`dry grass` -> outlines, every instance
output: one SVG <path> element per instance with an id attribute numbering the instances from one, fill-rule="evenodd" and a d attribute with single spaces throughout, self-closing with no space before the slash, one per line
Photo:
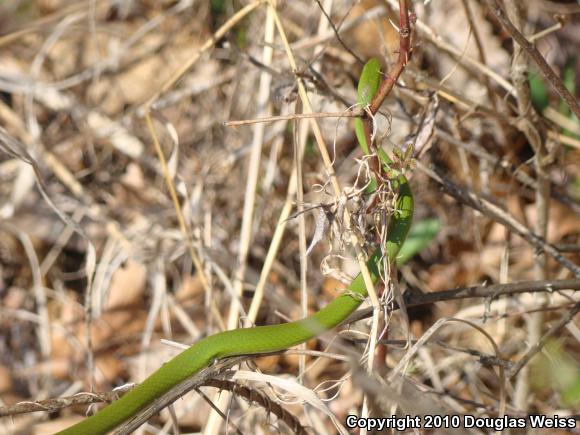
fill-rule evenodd
<path id="1" fill-rule="evenodd" d="M 92 396 L 57 402 L 38 401 L 87 391 L 108 392 L 120 385 L 141 380 L 179 351 L 159 339 L 189 344 L 203 336 L 241 325 L 275 323 L 300 317 L 325 305 L 358 269 L 352 237 L 363 247 L 376 236 L 357 199 L 366 166 L 355 141 L 349 107 L 354 104 L 362 59 L 378 55 L 387 71 L 396 60 L 398 16 L 381 1 L 279 1 L 275 15 L 266 3 L 234 0 L 129 1 L 23 0 L 0 3 L 0 332 L 0 405 L 22 407 L 2 409 L 1 433 L 51 433 L 81 419 Z M 364 358 L 371 323 L 360 322 L 324 336 L 288 353 L 259 358 L 229 374 L 232 380 L 250 389 L 213 383 L 234 392 L 233 398 L 202 386 L 202 392 L 229 412 L 228 429 L 249 433 L 289 432 L 283 423 L 295 416 L 310 434 L 343 432 L 346 416 L 361 412 L 364 395 L 373 416 L 447 414 L 526 416 L 530 413 L 569 415 L 580 410 L 579 335 L 577 320 L 580 260 L 580 127 L 550 86 L 546 86 L 550 106 L 541 113 L 531 107 L 527 77 L 543 75 L 532 60 L 519 53 L 491 9 L 493 1 L 437 0 L 417 3 L 413 58 L 378 115 L 377 138 L 389 152 L 407 142 L 421 148 L 411 178 L 416 204 L 415 222 L 436 217 L 442 224 L 436 239 L 405 265 L 382 298 L 386 309 L 404 299 L 408 309 L 391 311 L 374 326 L 389 326 L 376 353 L 376 370 L 367 374 Z M 571 73 L 578 87 L 579 59 L 572 63 L 578 42 L 578 5 L 538 0 L 516 27 L 533 40 L 558 77 Z M 183 431 L 225 432 L 222 417 L 212 417 L 203 395 L 193 392 L 175 403 L 173 418 L 167 410 L 149 421 L 145 431 L 170 430 L 175 415 Z M 324 205 L 338 217 L 309 255 L 305 256 Z M 231 125 L 225 122 L 281 116 L 276 121 Z M 341 212 L 348 208 L 357 231 L 347 232 Z M 319 117 L 296 121 L 291 115 L 311 111 Z M 305 93 L 296 84 L 294 69 L 305 85 Z M 466 286 L 477 288 L 452 294 L 448 290 Z M 283 28 L 289 44 L 285 46 L 278 25 Z M 516 23 L 517 7 L 508 14 Z M 328 175 L 331 162 L 337 179 Z"/>

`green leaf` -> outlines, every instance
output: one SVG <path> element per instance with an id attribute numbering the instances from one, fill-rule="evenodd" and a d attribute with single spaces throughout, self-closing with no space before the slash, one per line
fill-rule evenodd
<path id="1" fill-rule="evenodd" d="M 420 221 L 414 224 L 410 231 L 408 236 L 400 250 L 397 259 L 397 264 L 401 265 L 407 262 L 415 255 L 426 247 L 431 241 L 435 239 L 441 228 L 441 222 L 437 219 L 432 218 Z"/>
<path id="2" fill-rule="evenodd" d="M 566 386 L 562 392 L 562 400 L 565 405 L 569 406 L 580 405 L 580 375 L 575 378 L 575 379 L 570 385 Z"/>
<path id="3" fill-rule="evenodd" d="M 576 63 L 576 59 L 572 58 L 566 65 L 563 71 L 562 76 L 563 84 L 572 95 L 576 95 L 576 72 L 575 67 Z M 578 123 L 578 119 L 574 113 L 570 109 L 565 101 L 561 99 L 559 109 L 560 113 L 566 116 L 577 124 Z M 563 134 L 570 137 L 578 139 L 580 136 L 572 131 L 564 128 Z"/>
<path id="4" fill-rule="evenodd" d="M 563 341 L 551 340 L 546 345 L 542 353 L 537 355 L 531 362 L 532 387 L 537 391 L 544 393 L 547 391 L 554 391 L 558 393 L 560 397 L 561 406 L 573 407 L 580 405 L 580 367 L 576 358 L 565 350 Z"/>
<path id="5" fill-rule="evenodd" d="M 532 103 L 533 105 L 539 113 L 543 112 L 545 108 L 549 106 L 549 94 L 547 89 L 546 84 L 543 78 L 540 74 L 530 74 L 529 78 L 529 82 L 531 94 Z"/>
<path id="6" fill-rule="evenodd" d="M 212 0 L 210 3 L 211 12 L 214 14 L 222 14 L 226 12 L 226 4 L 225 0 Z"/>
<path id="7" fill-rule="evenodd" d="M 565 87 L 572 95 L 576 95 L 576 79 L 575 66 L 576 62 L 574 57 L 572 60 L 568 61 L 566 65 L 563 70 L 562 76 L 562 80 Z M 572 112 L 568 106 L 565 101 L 561 100 L 559 110 L 561 114 L 567 116 Z"/>

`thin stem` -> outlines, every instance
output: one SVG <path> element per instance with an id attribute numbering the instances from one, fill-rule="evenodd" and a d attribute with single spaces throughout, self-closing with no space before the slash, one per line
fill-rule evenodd
<path id="1" fill-rule="evenodd" d="M 377 113 L 385 99 L 389 94 L 410 59 L 411 55 L 410 40 L 411 42 L 411 29 L 408 9 L 407 0 L 399 0 L 399 20 L 400 24 L 399 31 L 400 36 L 399 53 L 397 62 L 390 72 L 381 83 L 378 91 L 374 97 L 370 105 L 370 111 L 373 115 Z"/>
<path id="2" fill-rule="evenodd" d="M 543 76 L 551 85 L 558 94 L 567 104 L 577 117 L 580 118 L 580 106 L 576 100 L 566 88 L 560 79 L 549 65 L 533 43 L 526 39 L 524 35 L 517 29 L 507 16 L 502 7 L 497 0 L 486 0 L 487 3 L 494 12 L 499 22 L 502 26 L 518 44 L 522 47 L 538 66 Z"/>

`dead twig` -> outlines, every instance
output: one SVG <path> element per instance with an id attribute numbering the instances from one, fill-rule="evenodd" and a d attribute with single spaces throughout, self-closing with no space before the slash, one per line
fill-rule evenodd
<path id="1" fill-rule="evenodd" d="M 524 293 L 535 293 L 540 292 L 551 293 L 565 290 L 580 291 L 580 279 L 565 280 L 525 281 L 514 283 L 471 286 L 429 293 L 409 293 L 405 295 L 405 303 L 407 307 L 414 307 L 455 300 L 459 300 L 477 298 L 489 298 L 493 299 L 503 296 L 511 296 Z M 372 315 L 372 308 L 366 308 L 357 311 L 347 319 L 344 323 L 351 323 L 368 317 Z M 396 303 L 391 310 L 398 310 Z"/>
<path id="2" fill-rule="evenodd" d="M 336 38 L 343 48 L 355 58 L 360 64 L 364 64 L 364 62 L 344 41 L 340 35 L 339 30 L 349 13 L 352 8 L 347 12 L 340 21 L 338 26 L 335 25 L 330 17 L 319 0 L 315 0 L 318 6 L 322 13 L 325 17 L 330 25 L 334 33 Z M 310 64 L 314 63 L 324 50 L 321 50 L 319 54 L 310 62 Z"/>
<path id="3" fill-rule="evenodd" d="M 525 354 L 510 370 L 509 377 L 513 379 L 527 364 L 546 344 L 549 339 L 559 333 L 576 315 L 580 310 L 580 302 L 577 302 L 571 310 L 558 321 L 535 343 L 527 350 Z"/>
<path id="4" fill-rule="evenodd" d="M 532 42 L 528 41 L 524 35 L 517 29 L 507 16 L 503 8 L 497 0 L 486 0 L 487 3 L 494 12 L 499 22 L 515 41 L 518 44 L 525 50 L 538 66 L 543 76 L 551 85 L 558 94 L 567 104 L 577 117 L 580 118 L 580 106 L 576 100 L 565 87 L 562 81 L 548 64 L 544 58 Z"/>
<path id="5" fill-rule="evenodd" d="M 281 121 L 285 121 L 314 118 L 352 118 L 361 116 L 364 112 L 359 109 L 354 109 L 356 110 L 341 112 L 334 112 L 326 113 L 322 112 L 314 113 L 299 113 L 287 115 L 282 115 L 263 117 L 252 119 L 227 121 L 222 124 L 227 127 L 235 127 L 252 124 L 263 123 L 267 123 Z"/>
<path id="6" fill-rule="evenodd" d="M 382 81 L 379 88 L 370 105 L 369 109 L 373 115 L 377 113 L 384 101 L 391 91 L 393 87 L 409 61 L 411 56 L 411 27 L 407 1 L 405 0 L 399 0 L 399 21 L 400 25 L 399 32 L 399 52 L 397 62 L 391 70 Z"/>
<path id="7" fill-rule="evenodd" d="M 478 195 L 466 188 L 458 185 L 453 182 L 440 170 L 436 169 L 435 171 L 426 167 L 418 161 L 418 167 L 433 179 L 438 182 L 445 188 L 446 192 L 458 200 L 481 212 L 487 216 L 503 225 L 526 240 L 538 250 L 544 252 L 549 255 L 564 267 L 571 271 L 576 277 L 580 277 L 580 267 L 561 255 L 557 249 L 543 238 L 532 232 L 524 225 L 519 222 L 507 212 L 492 202 Z"/>
<path id="8" fill-rule="evenodd" d="M 123 394 L 133 388 L 133 385 L 129 384 L 110 392 L 98 393 L 89 393 L 83 392 L 70 396 L 32 402 L 32 401 L 21 402 L 11 406 L 0 407 L 0 417 L 5 417 L 28 413 L 41 411 L 46 412 L 55 412 L 76 405 L 83 405 L 99 403 L 109 403 L 116 400 Z M 278 419 L 284 422 L 294 433 L 303 435 L 307 434 L 306 429 L 301 424 L 297 417 L 288 411 L 282 406 L 261 392 L 257 390 L 230 380 L 222 379 L 210 378 L 199 385 L 196 389 L 200 387 L 211 387 L 229 391 L 234 394 L 245 399 L 250 403 L 264 408 L 268 413 L 276 415 Z"/>
<path id="9" fill-rule="evenodd" d="M 462 148 L 470 154 L 485 162 L 502 169 L 508 174 L 513 177 L 525 186 L 531 189 L 537 189 L 538 185 L 537 180 L 532 177 L 512 163 L 506 158 L 501 158 L 493 155 L 486 151 L 481 145 L 474 141 L 463 141 L 456 138 L 438 127 L 435 131 L 436 136 L 451 144 Z M 550 196 L 567 206 L 576 213 L 580 214 L 580 204 L 566 194 L 563 190 L 556 187 L 550 190 Z M 563 249 L 558 246 L 558 251 L 569 251 L 569 249 Z"/>
<path id="10" fill-rule="evenodd" d="M 545 166 L 546 145 L 544 138 L 540 133 L 542 125 L 539 121 L 531 103 L 531 91 L 528 82 L 529 59 L 521 45 L 514 44 L 510 74 L 516 93 L 517 107 L 520 118 L 516 124 L 517 128 L 524 134 L 535 155 L 534 162 L 537 175 L 537 186 L 535 190 L 535 203 L 536 217 L 534 225 L 534 232 L 540 237 L 545 239 L 547 234 L 547 227 L 549 216 L 548 211 L 551 187 Z M 528 370 L 523 370 L 520 374 L 515 386 L 514 403 L 518 409 L 526 409 L 530 394 Z M 541 310 L 526 316 L 527 334 L 527 342 L 533 345 L 537 342 L 543 328 L 544 320 L 544 314 Z M 522 13 L 517 3 L 513 0 L 504 0 L 508 20 L 512 22 L 516 30 L 520 31 L 523 27 Z M 547 279 L 547 256 L 541 251 L 534 258 L 534 275 L 537 280 Z M 539 307 L 547 304 L 546 298 L 541 294 L 536 296 Z"/>
<path id="11" fill-rule="evenodd" d="M 276 415 L 282 421 L 296 434 L 305 435 L 308 433 L 297 417 L 288 411 L 278 403 L 274 401 L 266 395 L 257 390 L 230 380 L 220 379 L 210 379 L 201 386 L 207 386 L 229 391 L 239 397 L 246 399 L 249 403 L 257 405 L 263 408 L 269 413 Z"/>
<path id="12" fill-rule="evenodd" d="M 422 305 L 428 303 L 435 303 L 437 302 L 471 298 L 490 298 L 494 299 L 500 296 L 521 294 L 522 293 L 534 293 L 541 292 L 550 293 L 563 290 L 580 290 L 580 279 L 564 280 L 524 281 L 515 283 L 473 286 L 424 294 L 411 294 L 405 299 L 408 306 Z"/>
<path id="13" fill-rule="evenodd" d="M 110 392 L 98 393 L 91 393 L 83 392 L 69 396 L 37 401 L 24 401 L 10 406 L 0 407 L 0 418 L 10 416 L 40 411 L 49 412 L 54 412 L 76 405 L 82 405 L 105 402 L 108 403 L 118 399 L 119 395 L 129 390 L 133 386 L 129 386 L 125 388 L 120 388 Z"/>

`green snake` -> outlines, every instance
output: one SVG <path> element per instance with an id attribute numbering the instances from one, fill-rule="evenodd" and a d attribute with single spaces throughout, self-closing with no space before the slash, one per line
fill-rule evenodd
<path id="1" fill-rule="evenodd" d="M 95 414 L 59 433 L 63 435 L 105 434 L 133 416 L 149 404 L 172 388 L 218 360 L 224 358 L 245 355 L 255 355 L 281 351 L 305 342 L 338 325 L 347 319 L 357 308 L 367 296 L 367 290 L 360 272 L 344 292 L 319 311 L 304 319 L 284 324 L 264 326 L 226 331 L 203 338 L 165 364 L 132 390 Z M 389 222 L 386 246 L 377 249 L 368 260 L 367 265 L 373 284 L 379 280 L 384 256 L 394 263 L 411 225 L 414 206 L 411 189 L 404 175 L 396 174 L 390 180 L 391 185 L 397 190 L 396 209 Z M 358 104 L 366 108 L 377 91 L 380 79 L 380 67 L 377 59 L 371 59 L 365 66 L 360 78 L 358 88 Z M 360 146 L 365 154 L 369 154 L 368 133 L 365 133 L 365 123 L 358 117 L 355 121 L 356 135 Z M 392 161 L 379 146 L 377 153 L 384 175 Z M 373 185 L 376 186 L 377 178 L 373 177 Z"/>

